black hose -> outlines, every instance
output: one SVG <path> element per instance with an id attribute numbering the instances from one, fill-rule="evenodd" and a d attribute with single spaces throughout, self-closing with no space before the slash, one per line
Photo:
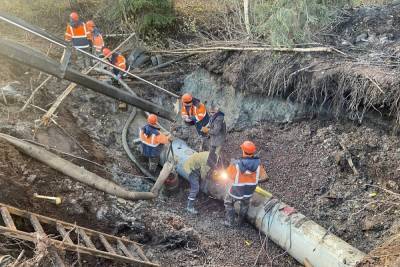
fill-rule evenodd
<path id="1" fill-rule="evenodd" d="M 121 136 L 122 142 L 123 147 L 125 151 L 130 159 L 136 166 L 145 176 L 150 178 L 150 179 L 155 181 L 157 179 L 150 172 L 150 171 L 145 168 L 137 159 L 131 151 L 128 144 L 127 139 L 127 135 L 130 124 L 132 123 L 135 118 L 137 114 L 137 110 L 134 106 L 133 109 L 124 125 Z M 120 80 L 120 84 L 132 95 L 136 97 L 138 96 L 136 94 L 124 81 Z M 113 77 L 114 75 L 110 72 L 106 70 L 102 69 L 94 69 L 97 71 L 110 76 Z"/>
<path id="2" fill-rule="evenodd" d="M 152 179 L 152 180 L 156 180 L 156 178 L 140 163 L 132 153 L 128 145 L 127 138 L 127 133 L 130 125 L 135 118 L 137 113 L 137 111 L 135 107 L 133 107 L 133 109 L 126 122 L 123 128 L 122 133 L 122 141 L 123 147 L 128 156 L 131 160 L 139 169 L 144 175 Z"/>

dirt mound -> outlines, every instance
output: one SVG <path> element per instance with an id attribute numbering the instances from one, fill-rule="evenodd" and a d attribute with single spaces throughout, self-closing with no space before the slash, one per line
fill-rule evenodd
<path id="1" fill-rule="evenodd" d="M 261 150 L 261 157 L 267 168 L 270 180 L 262 186 L 285 202 L 295 207 L 300 211 L 327 229 L 363 251 L 369 251 L 394 233 L 389 229 L 394 225 L 400 211 L 396 196 L 384 190 L 390 190 L 396 193 L 400 192 L 399 184 L 400 144 L 397 138 L 367 127 L 359 127 L 349 124 L 326 122 L 313 121 L 297 123 L 290 125 L 266 125 L 230 135 L 228 141 L 230 148 L 226 148 L 227 159 L 237 157 L 240 153 L 239 144 L 247 139 L 254 140 Z M 359 174 L 355 175 L 347 160 L 351 158 Z M 349 152 L 343 151 L 342 143 Z"/>

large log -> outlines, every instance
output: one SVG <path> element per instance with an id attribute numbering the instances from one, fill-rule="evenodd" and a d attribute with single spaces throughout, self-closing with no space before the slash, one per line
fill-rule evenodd
<path id="1" fill-rule="evenodd" d="M 1 38 L 0 39 L 0 55 L 10 58 L 14 61 L 42 71 L 59 78 L 68 80 L 90 89 L 94 91 L 137 107 L 141 109 L 155 114 L 168 120 L 173 121 L 175 117 L 174 113 L 161 107 L 158 105 L 139 97 L 134 96 L 106 83 L 99 81 L 87 75 L 82 74 L 78 71 L 68 67 L 65 72 L 61 71 L 61 64 L 58 62 L 47 57 L 42 53 L 35 50 L 11 41 Z"/>
<path id="2" fill-rule="evenodd" d="M 133 192 L 125 190 L 124 188 L 93 173 L 60 157 L 38 146 L 29 143 L 8 135 L 0 133 L 0 138 L 14 145 L 17 149 L 56 170 L 76 180 L 99 190 L 116 196 L 124 199 L 133 200 L 147 200 L 156 198 L 162 185 L 167 178 L 174 167 L 172 163 L 168 162 L 165 164 L 156 183 L 150 192 Z"/>

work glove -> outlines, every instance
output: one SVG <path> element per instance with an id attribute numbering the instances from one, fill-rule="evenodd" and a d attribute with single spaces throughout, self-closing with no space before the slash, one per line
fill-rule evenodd
<path id="1" fill-rule="evenodd" d="M 183 115 L 182 117 L 185 122 L 191 122 L 191 120 L 188 115 Z"/>
<path id="2" fill-rule="evenodd" d="M 208 134 L 209 130 L 209 128 L 207 127 L 202 127 L 201 130 L 203 133 Z"/>
<path id="3" fill-rule="evenodd" d="M 114 78 L 115 80 L 119 81 L 121 78 L 121 74 L 117 74 L 119 75 L 115 75 Z"/>
<path id="4" fill-rule="evenodd" d="M 167 137 L 170 142 L 175 140 L 174 136 L 170 135 L 167 136 Z"/>

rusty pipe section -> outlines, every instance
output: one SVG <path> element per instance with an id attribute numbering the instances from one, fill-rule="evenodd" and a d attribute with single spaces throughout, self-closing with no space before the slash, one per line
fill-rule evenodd
<path id="1" fill-rule="evenodd" d="M 301 264 L 308 262 L 314 267 L 353 267 L 364 258 L 365 254 L 338 237 L 334 235 L 313 221 L 286 204 L 271 196 L 267 196 L 257 193 L 252 198 L 249 210 L 247 216 L 248 221 L 270 238 L 275 243 L 285 250 Z M 173 147 L 175 159 L 177 163 L 177 171 L 183 178 L 188 179 L 188 175 L 183 169 L 183 165 L 190 155 L 196 153 L 183 141 L 178 139 L 173 142 Z M 202 191 L 223 201 L 227 186 L 214 181 L 206 188 L 202 188 Z M 162 162 L 166 161 L 166 151 L 162 156 Z"/>
<path id="2" fill-rule="evenodd" d="M 91 77 L 69 67 L 68 66 L 64 72 L 62 69 L 62 64 L 48 57 L 44 54 L 33 49 L 5 39 L 0 38 L 0 55 L 8 58 L 15 62 L 34 68 L 59 78 L 68 80 L 99 93 L 132 105 L 144 110 L 155 114 L 168 120 L 173 121 L 175 117 L 174 113 L 142 98 L 132 95 L 122 90 L 103 82 L 97 80 Z"/>

